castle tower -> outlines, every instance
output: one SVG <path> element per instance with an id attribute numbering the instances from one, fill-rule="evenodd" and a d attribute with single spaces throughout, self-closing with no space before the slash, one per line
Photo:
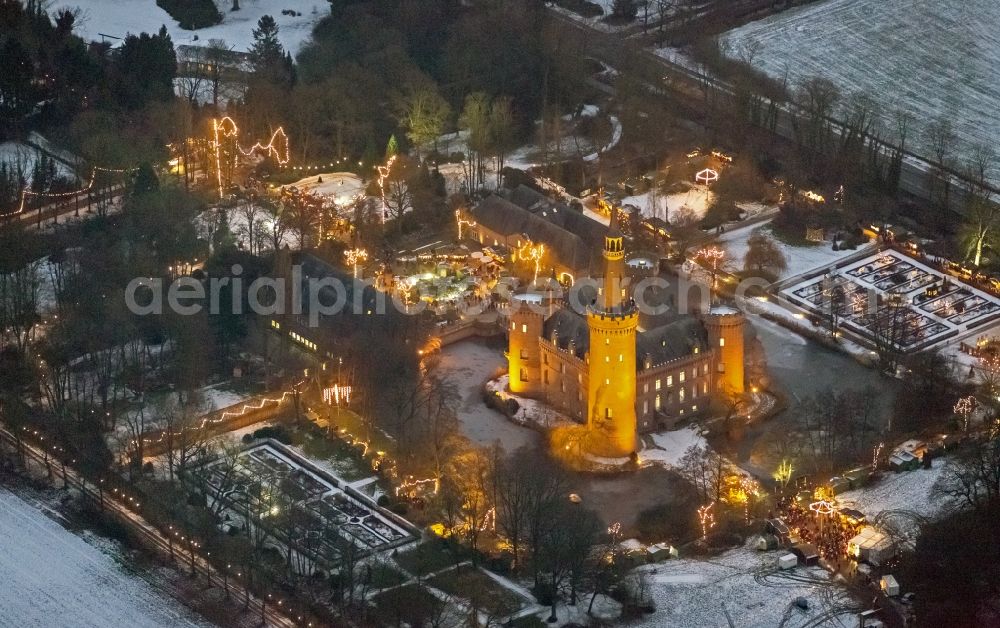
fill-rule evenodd
<path id="1" fill-rule="evenodd" d="M 744 330 L 746 321 L 744 315 L 736 309 L 728 306 L 714 306 L 705 317 L 705 324 L 708 334 L 710 345 L 718 351 L 717 372 L 717 389 L 721 392 L 733 394 L 741 394 L 745 392 L 744 352 Z"/>
<path id="2" fill-rule="evenodd" d="M 512 393 L 530 396 L 539 395 L 543 392 L 541 384 L 541 352 L 539 341 L 543 334 L 544 315 L 541 303 L 531 301 L 538 295 L 517 295 L 511 299 L 511 307 L 508 352 L 509 389 Z"/>
<path id="3" fill-rule="evenodd" d="M 590 431 L 587 447 L 592 454 L 608 457 L 624 457 L 636 451 L 636 435 L 637 421 L 635 411 L 636 387 L 636 338 L 638 323 L 638 312 L 633 302 L 625 298 L 623 283 L 625 265 L 623 237 L 618 227 L 617 211 L 612 209 L 612 217 L 604 245 L 604 280 L 599 297 L 589 309 L 587 315 L 589 334 L 588 425 Z"/>

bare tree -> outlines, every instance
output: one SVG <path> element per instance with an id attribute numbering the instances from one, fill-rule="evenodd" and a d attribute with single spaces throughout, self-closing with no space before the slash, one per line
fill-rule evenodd
<path id="1" fill-rule="evenodd" d="M 925 141 L 929 147 L 935 160 L 934 167 L 929 173 L 929 187 L 932 198 L 938 197 L 942 207 L 948 207 L 950 201 L 951 177 L 950 170 L 952 166 L 953 154 L 956 137 L 950 119 L 942 117 L 929 122 L 925 130 Z M 940 189 L 939 195 L 934 193 Z"/>
<path id="2" fill-rule="evenodd" d="M 939 484 L 933 489 L 936 493 L 954 500 L 960 505 L 984 514 L 993 514 L 1000 503 L 1000 438 L 977 439 L 962 449 L 945 469 Z"/>
<path id="3" fill-rule="evenodd" d="M 40 282 L 39 277 L 39 263 L 33 262 L 9 273 L 0 275 L 0 337 L 7 343 L 11 343 L 20 351 L 25 350 L 32 336 L 32 332 L 39 320 L 38 307 Z"/>
<path id="4" fill-rule="evenodd" d="M 726 468 L 725 459 L 710 448 L 694 444 L 686 450 L 679 462 L 679 473 L 686 479 L 693 484 L 701 497 L 705 501 L 716 501 L 722 497 Z"/>

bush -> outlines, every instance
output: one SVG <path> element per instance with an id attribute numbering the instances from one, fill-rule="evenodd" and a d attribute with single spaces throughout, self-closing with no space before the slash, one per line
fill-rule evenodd
<path id="1" fill-rule="evenodd" d="M 156 4 L 176 20 L 181 28 L 187 30 L 194 30 L 218 24 L 222 21 L 222 15 L 217 8 L 213 0 L 157 0 Z"/>
<path id="2" fill-rule="evenodd" d="M 252 434 L 253 439 L 274 439 L 286 445 L 292 445 L 292 438 L 288 429 L 283 426 L 267 426 L 256 430 Z"/>

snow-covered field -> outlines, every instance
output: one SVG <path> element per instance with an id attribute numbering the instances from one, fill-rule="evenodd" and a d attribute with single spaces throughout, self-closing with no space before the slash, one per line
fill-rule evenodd
<path id="1" fill-rule="evenodd" d="M 53 10 L 63 7 L 80 8 L 83 14 L 77 21 L 76 32 L 85 39 L 101 41 L 101 34 L 122 38 L 128 33 L 155 32 L 164 24 L 175 44 L 206 45 L 210 39 L 221 39 L 238 51 L 248 51 L 252 43 L 252 32 L 261 16 L 267 14 L 274 18 L 279 28 L 278 37 L 285 49 L 295 55 L 310 36 L 314 25 L 323 17 L 329 14 L 329 3 L 325 0 L 240 0 L 240 11 L 230 11 L 233 2 L 226 0 L 215 0 L 223 16 L 223 23 L 195 31 L 184 30 L 163 10 L 156 5 L 155 0 L 58 0 L 52 4 Z M 282 15 L 282 10 L 291 10 L 302 15 Z"/>
<path id="2" fill-rule="evenodd" d="M 175 601 L 160 594 L 149 583 L 124 571 L 110 551 L 89 542 L 62 527 L 33 506 L 7 490 L 0 487 L 0 538 L 3 544 L 3 558 L 0 562 L 0 626 L 63 628 L 123 626 L 138 628 L 209 626 Z"/>
<path id="3" fill-rule="evenodd" d="M 968 0 L 964 2 L 942 2 L 938 0 L 829 0 L 782 12 L 731 31 L 723 40 L 734 54 L 749 40 L 761 44 L 753 64 L 779 79 L 787 75 L 793 85 L 813 76 L 822 76 L 836 83 L 843 93 L 861 91 L 875 100 L 887 115 L 900 108 L 912 114 L 914 122 L 907 142 L 919 151 L 929 153 L 925 125 L 940 116 L 951 120 L 962 154 L 967 156 L 976 143 L 995 147 L 1000 141 L 1000 115 L 995 104 L 1000 100 L 1000 34 L 995 27 L 1000 21 L 1000 4 L 994 0 Z M 1000 169 L 994 163 L 993 178 L 1000 179 Z M 886 126 L 893 127 L 889 117 Z"/>
<path id="4" fill-rule="evenodd" d="M 853 250 L 833 250 L 831 242 L 818 243 L 813 246 L 790 246 L 775 238 L 776 243 L 785 255 L 788 268 L 779 275 L 781 279 L 796 276 L 816 269 L 830 267 L 843 259 L 873 246 L 869 245 Z M 748 248 L 748 241 L 753 232 L 760 230 L 770 235 L 767 223 L 753 225 L 726 232 L 717 239 L 726 251 L 726 260 L 725 264 L 727 268 L 738 269 L 743 267 L 743 260 Z"/>
<path id="5" fill-rule="evenodd" d="M 939 514 L 949 505 L 947 500 L 939 497 L 932 499 L 932 489 L 941 477 L 942 473 L 949 463 L 947 458 L 934 459 L 931 469 L 919 469 L 901 473 L 888 472 L 872 485 L 843 493 L 836 497 L 842 506 L 854 508 L 864 513 L 870 519 L 886 511 L 907 511 L 931 518 Z"/>
<path id="6" fill-rule="evenodd" d="M 799 567 L 787 572 L 775 572 L 775 563 L 781 552 L 760 553 L 745 547 L 730 550 L 720 555 L 704 559 L 679 559 L 642 567 L 636 570 L 646 575 L 657 612 L 643 618 L 636 625 L 675 628 L 692 626 L 709 627 L 772 628 L 776 626 L 852 626 L 858 624 L 853 610 L 854 604 L 845 591 L 824 569 Z M 793 600 L 802 596 L 809 602 L 809 610 L 803 611 L 792 607 Z"/>

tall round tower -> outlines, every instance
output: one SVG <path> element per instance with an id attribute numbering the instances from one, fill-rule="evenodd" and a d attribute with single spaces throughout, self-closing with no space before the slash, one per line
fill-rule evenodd
<path id="1" fill-rule="evenodd" d="M 510 327 L 508 331 L 508 360 L 509 388 L 512 393 L 530 396 L 542 393 L 541 352 L 539 341 L 543 335 L 544 317 L 541 296 L 534 294 L 514 296 L 511 301 Z"/>
<path id="2" fill-rule="evenodd" d="M 637 434 L 637 422 L 635 410 L 636 390 L 636 338 L 638 323 L 638 311 L 633 302 L 625 298 L 624 275 L 624 243 L 618 227 L 617 210 L 612 210 L 612 219 L 605 240 L 603 254 L 605 265 L 604 281 L 598 299 L 588 310 L 587 316 L 589 332 L 588 423 L 589 431 L 587 447 L 592 454 L 607 457 L 624 457 L 636 452 Z"/>
<path id="3" fill-rule="evenodd" d="M 733 394 L 742 394 L 745 390 L 744 345 L 744 332 L 746 320 L 743 314 L 737 309 L 727 306 L 714 306 L 704 318 L 710 345 L 716 349 L 718 357 L 717 362 L 717 390 Z"/>

